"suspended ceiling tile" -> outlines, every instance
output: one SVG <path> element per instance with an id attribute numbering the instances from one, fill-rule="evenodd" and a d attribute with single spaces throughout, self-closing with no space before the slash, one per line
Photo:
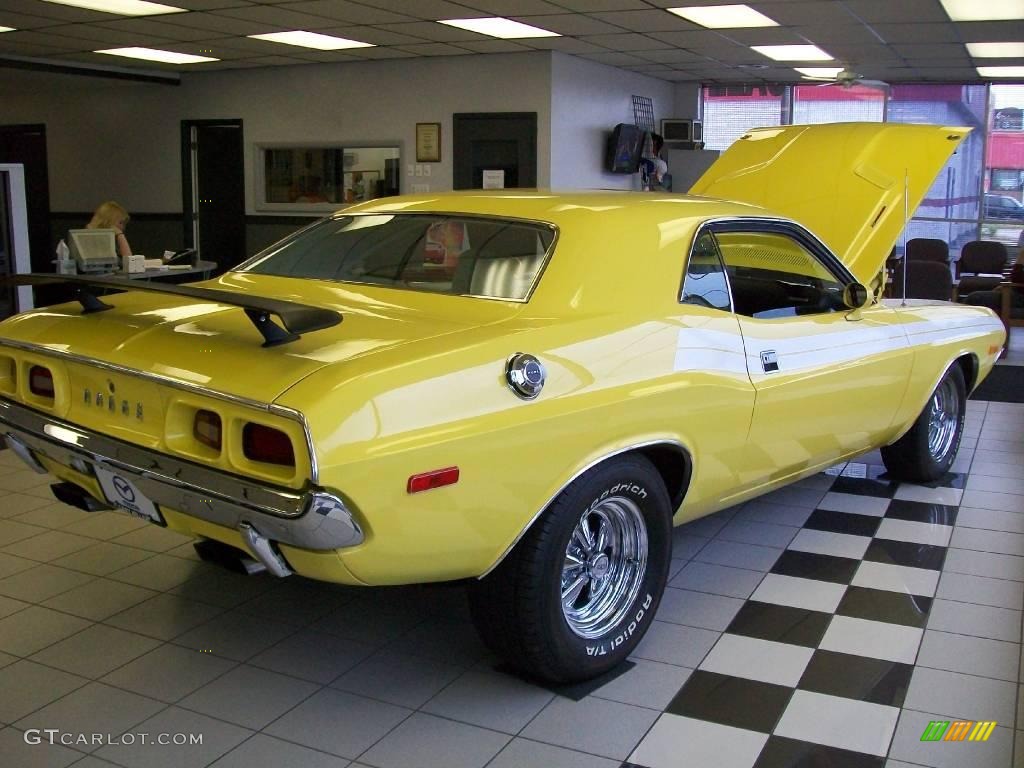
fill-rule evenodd
<path id="1" fill-rule="evenodd" d="M 415 54 L 411 53 L 392 47 L 375 47 L 371 48 L 359 49 L 357 55 L 363 59 L 387 59 L 414 58 Z"/>
<path id="2" fill-rule="evenodd" d="M 471 31 L 432 22 L 421 21 L 415 22 L 380 25 L 381 29 L 407 35 L 432 42 L 456 42 L 468 40 L 478 40 L 495 39 L 488 36 L 476 33 Z"/>
<path id="3" fill-rule="evenodd" d="M 949 18 L 938 0 L 843 0 L 846 7 L 859 18 L 870 23 L 930 23 L 949 22 Z M 985 0 L 977 0 L 980 4 Z"/>
<path id="4" fill-rule="evenodd" d="M 328 51 L 323 51 L 311 49 L 300 50 L 295 55 L 305 61 L 343 63 L 348 63 L 360 61 L 361 59 L 344 50 Z"/>
<path id="5" fill-rule="evenodd" d="M 306 2 L 289 3 L 287 9 L 334 19 L 352 24 L 365 25 L 417 21 L 415 17 L 378 8 L 369 7 L 360 3 L 350 2 L 346 0 L 310 0 Z"/>
<path id="6" fill-rule="evenodd" d="M 562 35 L 573 35 L 573 36 L 622 32 L 621 28 L 607 23 L 591 16 L 578 14 L 560 14 L 545 16 L 534 21 L 523 17 L 517 17 L 517 20 L 527 23 L 536 23 L 537 26 Z"/>
<path id="7" fill-rule="evenodd" d="M 543 0 L 462 0 L 460 4 L 489 15 L 506 17 L 553 14 L 560 14 L 565 12 L 565 6 Z"/>
<path id="8" fill-rule="evenodd" d="M 217 11 L 214 15 L 256 23 L 282 30 L 317 30 L 330 26 L 336 26 L 336 20 L 320 16 L 293 11 L 283 7 L 275 6 L 254 6 L 243 9 L 228 9 Z"/>
<path id="9" fill-rule="evenodd" d="M 660 49 L 640 52 L 636 54 L 649 61 L 667 64 L 675 64 L 691 62 L 702 61 L 703 57 L 695 53 L 679 49 Z"/>
<path id="10" fill-rule="evenodd" d="M 232 35 L 243 36 L 283 30 L 287 28 L 209 13 L 196 13 L 178 14 L 174 20 L 174 24 L 218 33 L 217 37 Z"/>
<path id="11" fill-rule="evenodd" d="M 203 11 L 250 6 L 254 4 L 248 0 L 161 0 L 165 4 L 187 9 L 193 11 Z"/>
<path id="12" fill-rule="evenodd" d="M 790 2 L 758 7 L 758 3 L 752 3 L 753 7 L 781 25 L 848 25 L 858 21 L 846 8 L 843 3 L 833 0 L 818 0 L 814 2 Z"/>
<path id="13" fill-rule="evenodd" d="M 872 26 L 887 43 L 936 43 L 957 42 L 954 26 L 948 23 L 925 23 L 921 24 L 876 24 Z"/>
<path id="14" fill-rule="evenodd" d="M 626 65 L 621 68 L 628 71 L 643 73 L 647 74 L 652 73 L 671 71 L 672 68 L 667 65 L 651 63 L 635 65 Z"/>
<path id="15" fill-rule="evenodd" d="M 969 60 L 966 47 L 958 43 L 940 43 L 936 44 L 900 44 L 891 46 L 896 54 L 909 60 L 920 59 L 941 59 L 953 64 L 968 64 Z"/>
<path id="16" fill-rule="evenodd" d="M 0 34 L 0 41 L 25 45 L 37 45 L 55 50 L 68 51 L 84 50 L 90 47 L 89 41 L 78 38 L 72 38 L 61 35 L 54 34 L 44 31 L 21 30 Z"/>
<path id="17" fill-rule="evenodd" d="M 916 67 L 917 72 L 925 79 L 929 81 L 964 82 L 978 82 L 982 79 L 973 67 L 954 68 L 952 67 L 928 67 L 920 65 Z"/>
<path id="18" fill-rule="evenodd" d="M 608 11 L 639 10 L 647 10 L 650 6 L 642 0 L 558 0 L 558 5 L 575 12 L 592 13 Z"/>
<path id="19" fill-rule="evenodd" d="M 17 13 L 58 20 L 64 22 L 84 22 L 108 20 L 116 17 L 116 15 L 36 0 L 3 0 L 3 10 Z"/>
<path id="20" fill-rule="evenodd" d="M 212 57 L 222 60 L 248 59 L 254 56 L 253 51 L 240 48 L 233 45 L 235 40 L 230 38 L 225 40 L 179 43 L 160 46 L 163 50 L 169 50 L 181 53 Z"/>
<path id="21" fill-rule="evenodd" d="M 630 33 L 623 33 L 619 34 L 586 36 L 582 40 L 613 50 L 621 52 L 664 49 L 664 44 L 660 41 L 640 34 Z"/>
<path id="22" fill-rule="evenodd" d="M 958 23 L 953 26 L 963 42 L 1018 42 L 1024 40 L 1024 20 L 1009 22 L 982 22 Z"/>
<path id="23" fill-rule="evenodd" d="M 155 20 L 145 17 L 140 18 L 122 19 L 91 25 L 71 25 L 66 29 L 73 29 L 77 28 L 86 30 L 95 27 L 103 28 L 125 33 L 130 35 L 134 34 L 183 41 L 201 40 L 212 36 L 205 30 Z"/>
<path id="24" fill-rule="evenodd" d="M 775 45 L 806 44 L 807 40 L 803 38 L 792 29 L 784 27 L 767 27 L 765 28 L 735 29 L 719 30 L 721 35 L 738 43 L 746 46 L 757 45 Z M 813 39 L 809 42 L 817 44 Z"/>
<path id="25" fill-rule="evenodd" d="M 734 44 L 716 32 L 709 30 L 696 30 L 694 31 L 670 32 L 653 32 L 648 35 L 652 38 L 661 41 L 671 46 L 695 51 L 714 50 L 721 47 L 723 43 Z"/>
<path id="26" fill-rule="evenodd" d="M 878 44 L 882 42 L 870 27 L 860 24 L 840 25 L 795 26 L 791 28 L 794 33 L 823 47 L 829 42 L 838 42 L 848 44 Z"/>
<path id="27" fill-rule="evenodd" d="M 536 38 L 529 41 L 530 46 L 535 49 L 548 50 L 553 50 L 575 55 L 589 53 L 603 52 L 605 49 L 599 46 L 571 37 L 556 37 L 554 38 Z"/>
<path id="28" fill-rule="evenodd" d="M 430 56 L 467 55 L 471 53 L 469 50 L 444 43 L 425 43 L 421 44 L 399 46 L 399 49 L 417 55 Z"/>
<path id="29" fill-rule="evenodd" d="M 495 53 L 522 52 L 532 50 L 529 46 L 530 40 L 524 40 L 522 43 L 511 40 L 502 40 L 497 40 L 465 41 L 459 43 L 460 47 L 465 48 L 477 53 Z"/>
<path id="30" fill-rule="evenodd" d="M 477 17 L 491 15 L 484 12 L 472 12 L 466 6 L 440 0 L 358 0 L 363 4 L 401 14 L 415 17 L 419 19 L 433 20 Z"/>
<path id="31" fill-rule="evenodd" d="M 639 32 L 689 30 L 700 29 L 697 25 L 687 21 L 676 15 L 664 10 L 658 9 L 655 10 L 606 12 L 592 14 L 592 16 L 608 23 L 633 31 Z"/>
<path id="32" fill-rule="evenodd" d="M 0 36 L 0 55 L 14 55 L 35 57 L 40 56 L 49 57 L 55 54 L 60 53 L 62 49 L 34 43 L 23 43 L 12 40 L 5 40 L 6 36 Z"/>
<path id="33" fill-rule="evenodd" d="M 610 51 L 588 54 L 584 54 L 583 58 L 600 63 L 616 66 L 620 66 L 632 64 L 641 64 L 646 63 L 641 59 L 626 53 Z"/>
<path id="34" fill-rule="evenodd" d="M 903 59 L 890 47 L 881 45 L 860 46 L 852 45 L 832 44 L 830 52 L 835 56 L 837 60 L 862 66 L 872 62 L 898 62 Z"/>
<path id="35" fill-rule="evenodd" d="M 376 46 L 415 44 L 426 42 L 421 38 L 395 32 L 385 28 L 368 26 L 330 27 L 318 30 L 322 33 L 370 43 Z"/>
<path id="36" fill-rule="evenodd" d="M 169 38 L 142 34 L 136 31 L 127 31 L 108 28 L 101 25 L 66 25 L 48 28 L 47 32 L 64 36 L 69 39 L 97 43 L 105 43 L 105 47 L 122 46 L 136 46 L 159 47 L 169 42 Z M 93 48 L 102 46 L 94 45 Z"/>
<path id="37" fill-rule="evenodd" d="M 0 25 L 10 27 L 17 29 L 30 29 L 63 24 L 63 22 L 52 18 L 47 18 L 43 16 L 23 14 L 11 11 L 5 7 L 0 9 Z"/>

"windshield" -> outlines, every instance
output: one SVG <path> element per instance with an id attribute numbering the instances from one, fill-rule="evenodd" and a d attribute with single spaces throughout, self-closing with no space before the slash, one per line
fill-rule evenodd
<path id="1" fill-rule="evenodd" d="M 321 221 L 263 252 L 239 267 L 239 271 L 261 274 L 349 282 L 447 294 L 519 301 L 527 300 L 547 260 L 554 237 L 554 229 L 539 224 L 491 218 L 408 213 L 345 215 Z"/>

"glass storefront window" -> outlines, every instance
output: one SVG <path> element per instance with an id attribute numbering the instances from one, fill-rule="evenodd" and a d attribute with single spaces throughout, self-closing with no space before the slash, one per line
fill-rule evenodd
<path id="1" fill-rule="evenodd" d="M 842 122 L 882 122 L 885 115 L 886 91 L 882 89 L 858 85 L 847 87 L 834 84 L 822 85 L 797 85 L 792 88 L 792 124 L 812 124 Z"/>
<path id="2" fill-rule="evenodd" d="M 1021 237 L 1024 230 L 1024 116 L 1024 85 L 991 85 L 989 124 L 989 139 L 984 167 L 984 192 L 981 230 L 983 239 L 999 240 L 1009 247 L 1012 258 L 1023 244 Z"/>
<path id="3" fill-rule="evenodd" d="M 751 128 L 783 125 L 783 96 L 786 90 L 784 86 L 706 86 L 702 89 L 703 107 L 703 125 L 705 149 L 723 150 Z"/>

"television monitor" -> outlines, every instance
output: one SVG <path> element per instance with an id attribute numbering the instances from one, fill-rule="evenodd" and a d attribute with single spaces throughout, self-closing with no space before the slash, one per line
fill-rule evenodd
<path id="1" fill-rule="evenodd" d="M 116 271 L 118 264 L 118 260 L 116 248 L 116 237 L 117 231 L 113 229 L 73 229 L 68 231 L 68 245 L 72 259 L 76 262 L 80 273 L 92 273 Z"/>
<path id="2" fill-rule="evenodd" d="M 618 124 L 610 135 L 607 143 L 606 158 L 606 167 L 609 172 L 616 173 L 630 174 L 638 171 L 640 162 L 644 133 L 638 126 L 630 124 Z"/>

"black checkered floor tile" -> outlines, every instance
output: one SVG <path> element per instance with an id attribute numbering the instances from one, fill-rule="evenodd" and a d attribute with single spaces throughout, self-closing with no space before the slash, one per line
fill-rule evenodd
<path id="1" fill-rule="evenodd" d="M 772 565 L 624 765 L 649 767 L 712 766 L 719 768 L 779 768 L 783 766 L 883 767 L 903 707 L 956 519 L 966 476 L 953 473 L 927 486 L 891 483 L 881 465 L 856 462 L 835 467 L 822 477 L 831 479 L 823 498 Z"/>

